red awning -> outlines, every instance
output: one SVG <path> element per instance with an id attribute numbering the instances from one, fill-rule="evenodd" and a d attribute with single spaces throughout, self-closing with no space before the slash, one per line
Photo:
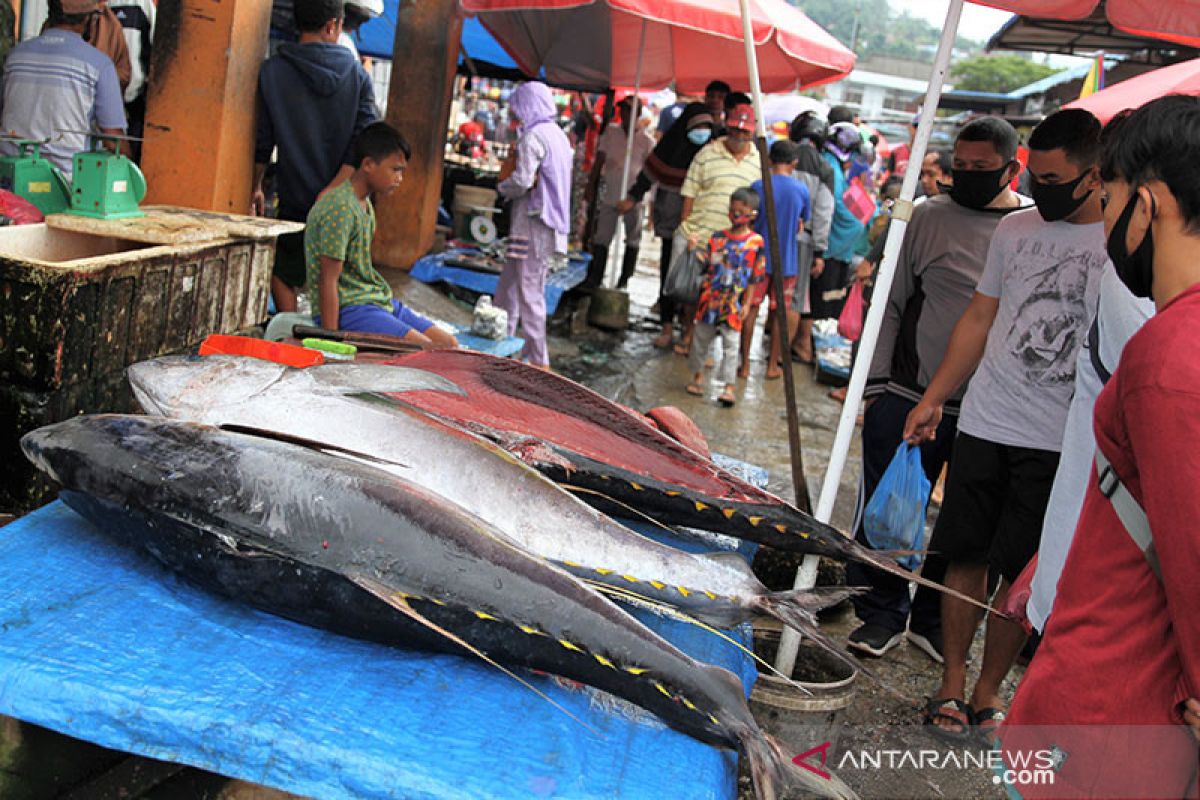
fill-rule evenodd
<path id="1" fill-rule="evenodd" d="M 1087 109 L 1104 123 L 1123 110 L 1138 107 L 1154 99 L 1173 93 L 1200 95 L 1200 58 L 1154 70 L 1114 84 L 1103 90 L 1070 103 L 1065 107 Z"/>
<path id="2" fill-rule="evenodd" d="M 679 92 L 697 93 L 710 81 L 718 78 L 743 91 L 749 88 L 738 0 L 459 0 L 463 11 L 476 16 L 528 75 L 543 75 L 554 84 L 598 88 L 635 85 L 639 47 L 644 28 L 645 36 L 641 86 L 660 89 L 673 82 Z M 856 61 L 853 52 L 785 0 L 751 0 L 752 27 L 763 90 L 782 92 L 837 80 L 849 73 Z"/>
<path id="3" fill-rule="evenodd" d="M 972 0 L 978 4 L 1010 11 L 1024 16 L 1070 20 L 1084 19 L 1103 3 L 1108 20 L 1117 28 L 1127 32 L 1178 43 L 1193 47 L 1200 47 L 1200 0 Z"/>

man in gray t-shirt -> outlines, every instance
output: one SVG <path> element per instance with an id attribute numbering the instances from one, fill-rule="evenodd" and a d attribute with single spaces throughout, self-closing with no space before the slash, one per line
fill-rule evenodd
<path id="1" fill-rule="evenodd" d="M 945 400 L 974 372 L 963 402 L 945 496 L 929 547 L 949 561 L 944 584 L 980 601 L 986 600 L 989 568 L 1002 577 L 992 605 L 1003 605 L 1008 589 L 1037 550 L 1074 384 L 1076 357 L 1093 315 L 1106 253 L 1097 169 L 1100 123 L 1088 112 L 1066 109 L 1048 117 L 1031 135 L 1028 167 L 1037 208 L 1015 212 L 1000 222 L 992 239 L 984 274 L 964 315 L 955 326 L 946 354 L 905 426 L 904 438 L 914 444 L 934 437 Z M 980 677 L 966 703 L 966 661 L 981 616 L 975 607 L 946 595 L 942 599 L 944 662 L 942 681 L 925 710 L 925 722 L 942 738 L 960 740 L 969 735 L 970 722 L 987 738 L 1004 719 L 1000 687 L 1025 640 L 1024 629 L 1010 620 L 990 617 Z"/>

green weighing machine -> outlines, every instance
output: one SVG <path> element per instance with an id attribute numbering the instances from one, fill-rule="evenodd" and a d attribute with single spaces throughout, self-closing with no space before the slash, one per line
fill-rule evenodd
<path id="1" fill-rule="evenodd" d="M 134 137 L 88 132 L 91 143 L 90 150 L 76 153 L 73 158 L 73 176 L 69 185 L 59 170 L 41 156 L 40 149 L 47 141 L 15 140 L 19 149 L 18 155 L 0 158 L 0 186 L 30 201 L 46 215 L 62 212 L 100 219 L 116 219 L 144 216 L 138 207 L 146 192 L 145 178 L 139 168 L 129 159 L 104 147 L 104 141 L 117 140 L 134 141 Z"/>

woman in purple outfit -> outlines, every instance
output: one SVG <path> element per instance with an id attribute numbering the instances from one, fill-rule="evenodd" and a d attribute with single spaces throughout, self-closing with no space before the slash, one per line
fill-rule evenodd
<path id="1" fill-rule="evenodd" d="M 544 83 L 530 82 L 517 87 L 510 98 L 510 112 L 521 122 L 521 134 L 516 146 L 514 169 L 498 185 L 499 193 L 512 202 L 506 264 L 501 273 L 495 296 L 496 304 L 508 312 L 509 335 L 514 335 L 519 323 L 527 343 L 519 356 L 534 366 L 549 368 L 546 340 L 544 281 L 549 260 L 556 253 L 566 253 L 570 218 L 570 196 L 573 153 L 568 139 L 555 121 L 557 110 L 550 91 Z"/>

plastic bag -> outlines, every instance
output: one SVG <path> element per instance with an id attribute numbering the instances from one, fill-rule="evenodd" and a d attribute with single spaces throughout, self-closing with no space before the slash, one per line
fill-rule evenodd
<path id="1" fill-rule="evenodd" d="M 1027 615 L 1027 604 L 1032 594 L 1032 581 L 1036 572 L 1039 554 L 1035 554 L 1010 587 L 1005 599 L 997 610 L 1022 626 L 1027 635 L 1032 634 L 1034 629 Z"/>
<path id="2" fill-rule="evenodd" d="M 24 198 L 9 191 L 0 189 L 0 225 L 19 225 L 39 223 L 45 221 L 42 212 L 32 203 Z"/>
<path id="3" fill-rule="evenodd" d="M 672 261 L 664 284 L 663 295 L 679 304 L 694 305 L 698 301 L 704 277 L 704 265 L 697 250 L 686 250 Z"/>
<path id="4" fill-rule="evenodd" d="M 838 333 L 843 337 L 853 342 L 858 340 L 862 331 L 864 317 L 865 303 L 863 292 L 863 282 L 856 280 L 850 290 L 838 320 Z"/>
<path id="5" fill-rule="evenodd" d="M 902 442 L 870 498 L 864 511 L 864 532 L 869 543 L 878 550 L 919 550 L 923 546 L 927 505 L 931 490 L 931 485 L 922 466 L 920 448 Z M 897 559 L 900 564 L 910 569 L 919 565 L 921 558 L 917 553 Z"/>

